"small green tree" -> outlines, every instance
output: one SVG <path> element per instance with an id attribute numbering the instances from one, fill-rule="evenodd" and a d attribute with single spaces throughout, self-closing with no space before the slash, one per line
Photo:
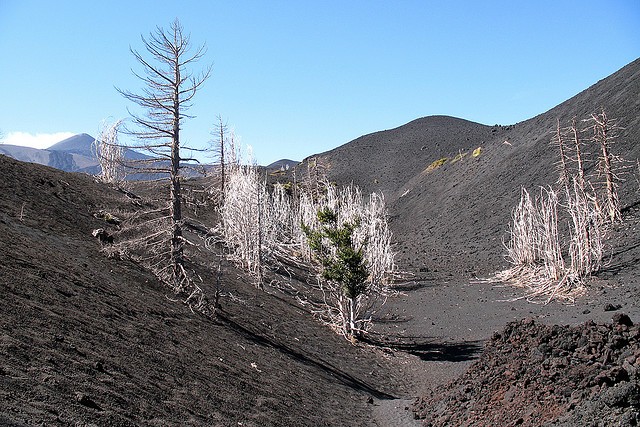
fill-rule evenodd
<path id="1" fill-rule="evenodd" d="M 362 331 L 361 324 L 369 321 L 360 317 L 360 300 L 367 295 L 369 288 L 368 281 L 369 273 L 363 251 L 363 245 L 356 247 L 353 240 L 353 232 L 359 225 L 359 220 L 352 223 L 346 222 L 339 225 L 337 213 L 326 207 L 318 211 L 318 220 L 321 225 L 320 229 L 314 230 L 303 224 L 302 228 L 308 239 L 309 245 L 322 267 L 321 277 L 333 286 L 329 287 L 332 298 L 333 308 L 338 314 L 343 335 L 350 339 L 357 338 Z"/>

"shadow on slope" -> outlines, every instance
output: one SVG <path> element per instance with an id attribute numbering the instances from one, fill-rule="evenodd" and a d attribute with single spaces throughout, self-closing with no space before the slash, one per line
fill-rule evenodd
<path id="1" fill-rule="evenodd" d="M 451 343 L 452 342 L 438 342 L 435 340 L 424 341 L 423 337 L 409 337 L 403 336 L 401 340 L 390 341 L 388 340 L 378 340 L 371 338 L 364 341 L 372 345 L 397 351 L 401 351 L 418 357 L 423 361 L 454 362 L 465 362 L 475 360 L 483 350 L 483 341 L 467 341 Z"/>

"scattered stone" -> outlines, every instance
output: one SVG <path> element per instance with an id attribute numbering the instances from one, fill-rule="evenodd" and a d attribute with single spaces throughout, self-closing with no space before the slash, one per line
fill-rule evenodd
<path id="1" fill-rule="evenodd" d="M 604 306 L 604 311 L 615 311 L 620 309 L 623 307 L 619 304 L 613 304 L 609 303 Z"/>
<path id="2" fill-rule="evenodd" d="M 102 228 L 97 228 L 99 229 L 94 229 L 92 232 L 93 237 L 95 237 L 99 239 L 102 244 L 113 244 L 114 239 L 112 235 L 110 235 L 107 231 Z"/>
<path id="3" fill-rule="evenodd" d="M 627 326 L 629 327 L 633 326 L 633 322 L 631 320 L 628 315 L 622 313 L 618 313 L 614 315 L 612 319 L 614 324 Z"/>
<path id="4" fill-rule="evenodd" d="M 578 427 L 592 425 L 640 425 L 640 376 L 637 364 L 640 354 L 640 326 L 635 326 L 627 314 L 616 313 L 610 324 L 600 324 L 590 321 L 578 326 L 543 325 L 531 318 L 509 323 L 503 331 L 496 332 L 485 346 L 483 354 L 462 377 L 446 385 L 438 387 L 416 402 L 415 409 L 427 426 L 472 425 L 476 427 L 485 427 L 498 425 L 527 427 L 546 426 Z"/>
<path id="5" fill-rule="evenodd" d="M 90 408 L 95 409 L 100 411 L 101 409 L 97 403 L 87 395 L 83 393 L 77 391 L 76 396 L 76 401 L 82 405 L 83 405 Z"/>

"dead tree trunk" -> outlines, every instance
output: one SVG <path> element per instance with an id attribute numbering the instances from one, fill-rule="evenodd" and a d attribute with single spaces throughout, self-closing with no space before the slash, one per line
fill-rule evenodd
<path id="1" fill-rule="evenodd" d="M 133 127 L 127 129 L 128 133 L 136 137 L 141 143 L 130 147 L 151 155 L 149 159 L 141 160 L 131 166 L 139 172 L 146 174 L 152 173 L 161 174 L 163 179 L 169 179 L 168 225 L 163 231 L 163 243 L 169 247 L 159 253 L 168 253 L 170 258 L 168 263 L 161 260 L 154 260 L 153 265 L 167 265 L 166 272 L 162 274 L 162 279 L 170 284 L 176 292 L 184 291 L 184 285 L 189 282 L 185 272 L 183 251 L 184 241 L 182 231 L 183 222 L 182 211 L 181 176 L 180 172 L 183 160 L 194 160 L 181 157 L 180 131 L 182 120 L 189 117 L 185 113 L 198 89 L 209 76 L 211 68 L 207 68 L 200 76 L 195 77 L 185 69 L 204 55 L 205 48 L 202 46 L 192 53 L 189 36 L 184 34 L 182 27 L 177 19 L 170 26 L 169 32 L 159 27 L 148 39 L 142 38 L 145 48 L 153 61 L 148 60 L 135 50 L 130 50 L 144 70 L 144 74 L 134 74 L 144 82 L 146 87 L 140 94 L 117 89 L 122 95 L 146 111 L 144 116 L 132 114 Z"/>
<path id="2" fill-rule="evenodd" d="M 559 150 L 560 158 L 560 177 L 559 181 L 564 187 L 567 192 L 569 188 L 569 175 L 567 163 L 567 155 L 565 151 L 564 139 L 559 119 L 557 119 L 557 126 L 554 141 L 557 145 Z"/>
<path id="3" fill-rule="evenodd" d="M 183 275 L 183 255 L 182 220 L 182 200 L 180 180 L 180 117 L 180 102 L 179 85 L 174 86 L 173 127 L 173 132 L 171 144 L 171 169 L 170 174 L 171 188 L 170 193 L 171 207 L 170 211 L 172 228 L 171 247 L 171 258 L 174 280 L 178 285 Z M 175 67 L 175 81 L 180 82 L 180 67 Z"/>
<path id="4" fill-rule="evenodd" d="M 586 190 L 585 189 L 585 179 L 584 164 L 582 152 L 581 147 L 581 142 L 576 118 L 575 117 L 572 119 L 571 130 L 575 147 L 577 167 L 578 177 L 578 183 L 582 191 Z"/>
<path id="5" fill-rule="evenodd" d="M 611 133 L 613 127 L 605 112 L 603 110 L 601 114 L 592 114 L 592 118 L 594 122 L 594 139 L 599 144 L 601 152 L 599 166 L 600 172 L 604 178 L 606 189 L 605 203 L 607 212 L 609 219 L 612 223 L 620 220 L 621 216 L 617 191 L 615 181 L 615 175 L 613 169 L 613 156 L 610 151 L 610 145 L 612 144 L 614 137 Z"/>

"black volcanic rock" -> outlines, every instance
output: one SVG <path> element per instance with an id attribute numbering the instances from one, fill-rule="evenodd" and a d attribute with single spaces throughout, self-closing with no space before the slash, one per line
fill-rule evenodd
<path id="1" fill-rule="evenodd" d="M 486 344 L 483 354 L 462 377 L 442 387 L 437 388 L 419 401 L 417 406 L 425 420 L 425 425 L 433 427 L 456 425 L 491 426 L 502 425 L 544 426 L 559 425 L 566 427 L 636 425 L 640 418 L 640 405 L 638 381 L 640 346 L 640 329 L 630 321 L 620 324 L 615 320 L 608 324 L 597 324 L 592 321 L 576 326 L 543 325 L 530 318 L 510 323 Z"/>

